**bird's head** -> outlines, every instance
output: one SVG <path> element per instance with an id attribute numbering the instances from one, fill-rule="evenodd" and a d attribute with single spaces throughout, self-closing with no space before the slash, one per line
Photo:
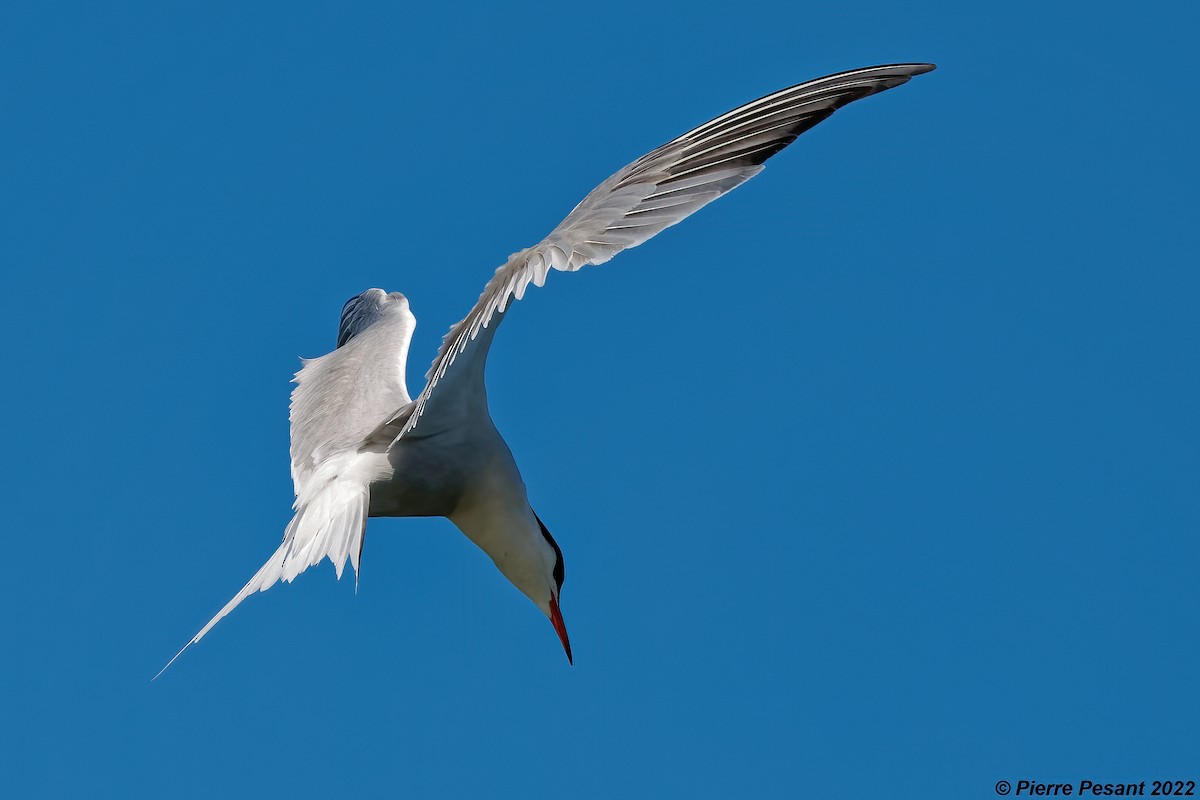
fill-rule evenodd
<path id="1" fill-rule="evenodd" d="M 559 605 L 559 599 L 565 576 L 565 567 L 561 550 L 541 519 L 534 514 L 544 542 L 543 559 L 546 569 L 542 580 L 531 591 L 526 591 L 551 622 L 561 642 L 569 662 L 573 664 L 571 645 Z"/>
<path id="2" fill-rule="evenodd" d="M 547 527 L 528 505 L 518 506 L 519 498 L 496 499 L 504 492 L 484 490 L 482 494 L 491 494 L 493 502 L 460 504 L 450 516 L 451 521 L 465 534 L 490 556 L 496 566 L 510 583 L 533 602 L 551 622 L 569 661 L 573 662 L 572 651 L 560 606 L 560 596 L 565 574 L 563 554 Z"/>

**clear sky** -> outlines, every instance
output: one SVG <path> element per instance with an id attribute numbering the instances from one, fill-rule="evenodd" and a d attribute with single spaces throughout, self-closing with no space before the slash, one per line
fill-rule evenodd
<path id="1" fill-rule="evenodd" d="M 0 15 L 0 317 L 5 347 L 5 575 L 0 668 L 0 792 L 7 796 L 236 797 L 992 797 L 995 781 L 1200 779 L 1198 598 L 1200 453 L 1195 32 L 1200 20 L 1192 4 L 614 2 L 498 7 L 435 4 L 5 3 Z M 358 594 L 326 564 L 248 601 L 152 685 L 150 678 L 271 554 L 290 515 L 287 402 L 297 359 L 331 349 L 342 302 L 372 285 L 406 293 L 418 320 L 409 369 L 414 393 L 441 337 L 509 253 L 537 241 L 607 174 L 692 126 L 769 91 L 837 70 L 898 61 L 936 61 L 940 70 L 845 109 L 801 138 L 744 187 L 605 267 L 554 275 L 510 312 L 489 363 L 492 412 L 522 467 L 533 504 L 567 557 L 563 606 L 577 661 L 569 668 L 550 625 L 446 520 L 372 520 Z"/>

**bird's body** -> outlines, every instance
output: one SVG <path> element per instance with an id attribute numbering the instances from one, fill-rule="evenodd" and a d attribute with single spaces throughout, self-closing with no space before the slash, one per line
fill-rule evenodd
<path id="1" fill-rule="evenodd" d="M 934 67 L 923 63 L 871 67 L 825 77 L 766 96 L 719 117 L 654 150 L 602 182 L 541 243 L 512 255 L 495 273 L 470 313 L 447 333 L 421 393 L 413 400 L 406 389 L 407 356 L 415 321 L 405 296 L 373 288 L 345 303 L 334 352 L 303 363 L 291 403 L 292 471 L 296 491 L 295 514 L 277 551 L 242 590 L 188 644 L 196 641 L 249 594 L 295 576 L 328 556 L 340 577 L 348 558 L 357 572 L 367 517 L 443 516 L 490 556 L 505 577 L 532 600 L 552 622 L 570 659 L 571 651 L 558 603 L 565 572 L 561 550 L 532 508 L 517 464 L 489 414 L 484 376 L 487 353 L 507 308 L 531 283 L 542 286 L 550 269 L 569 271 L 604 262 L 623 249 L 634 247 L 759 173 L 765 160 L 847 103 L 902 84 Z"/>
<path id="2" fill-rule="evenodd" d="M 388 454 L 388 463 L 371 485 L 370 517 L 444 516 L 494 560 L 501 571 L 518 587 L 542 574 L 542 538 L 521 475 L 509 448 L 492 421 L 486 407 L 466 419 L 462 426 L 399 442 Z M 522 576 L 532 566 L 533 576 Z"/>

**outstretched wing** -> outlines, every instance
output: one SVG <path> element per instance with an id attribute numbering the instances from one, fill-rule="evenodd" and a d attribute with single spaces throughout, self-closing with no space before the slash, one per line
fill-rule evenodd
<path id="1" fill-rule="evenodd" d="M 458 408 L 466 391 L 437 391 L 439 384 L 482 383 L 483 363 L 496 325 L 512 298 L 521 299 L 530 282 L 542 287 L 550 269 L 573 272 L 588 264 L 603 264 L 622 250 L 639 245 L 757 174 L 766 160 L 845 104 L 906 83 L 912 77 L 935 69 L 933 64 L 902 64 L 866 68 L 827 76 L 767 95 L 703 124 L 633 162 L 600 184 L 538 245 L 516 253 L 496 272 L 467 316 L 449 330 L 428 373 L 426 387 L 417 400 L 399 436 L 416 429 L 424 415 L 438 416 L 441 403 Z M 459 403 L 441 399 L 444 394 L 457 396 Z"/>

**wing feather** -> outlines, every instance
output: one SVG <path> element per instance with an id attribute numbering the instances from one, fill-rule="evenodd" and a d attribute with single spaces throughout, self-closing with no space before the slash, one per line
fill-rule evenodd
<path id="1" fill-rule="evenodd" d="M 778 91 L 723 114 L 648 153 L 600 183 L 541 243 L 516 253 L 494 273 L 468 315 L 449 330 L 426 376 L 428 383 L 413 405 L 397 439 L 415 429 L 426 412 L 436 407 L 437 385 L 446 379 L 456 361 L 484 359 L 492 337 L 479 337 L 481 331 L 498 324 L 511 299 L 521 299 L 530 283 L 542 287 L 550 270 L 575 271 L 587 265 L 601 265 L 623 250 L 637 246 L 762 171 L 763 162 L 848 103 L 905 83 L 913 77 L 935 69 L 932 64 L 902 64 L 871 67 L 831 75 Z M 474 345 L 471 356 L 463 355 Z"/>
<path id="2" fill-rule="evenodd" d="M 406 300 L 392 300 L 385 311 L 379 311 L 357 323 L 348 336 L 344 313 L 339 347 L 325 356 L 304 360 L 302 369 L 295 376 L 290 408 L 292 476 L 297 497 L 304 499 L 313 474 L 328 458 L 356 453 L 364 438 L 399 408 L 410 402 L 405 379 L 407 355 L 415 323 Z"/>

